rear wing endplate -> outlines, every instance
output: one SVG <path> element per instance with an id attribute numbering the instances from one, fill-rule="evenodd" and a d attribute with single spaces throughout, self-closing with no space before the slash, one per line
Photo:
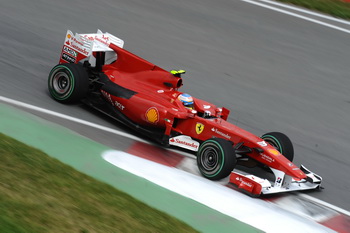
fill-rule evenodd
<path id="1" fill-rule="evenodd" d="M 66 35 L 62 49 L 59 63 L 75 63 L 82 62 L 88 60 L 93 67 L 96 61 L 93 52 L 105 52 L 106 56 L 106 61 L 116 59 L 116 54 L 109 46 L 111 43 L 120 47 L 123 48 L 124 44 L 123 40 L 107 32 L 103 33 L 101 30 L 97 30 L 97 33 L 89 34 L 75 34 L 68 29 Z"/>

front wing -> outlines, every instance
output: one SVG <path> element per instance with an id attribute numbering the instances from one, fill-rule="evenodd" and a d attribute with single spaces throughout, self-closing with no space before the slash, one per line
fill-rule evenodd
<path id="1" fill-rule="evenodd" d="M 271 169 L 275 175 L 276 178 L 274 182 L 272 182 L 266 179 L 263 179 L 254 175 L 246 174 L 241 173 L 233 171 L 231 173 L 229 182 L 240 190 L 252 196 L 257 197 L 263 194 L 270 194 L 286 192 L 307 190 L 316 189 L 320 189 L 321 187 L 322 178 L 316 174 L 307 169 L 305 166 L 301 165 L 300 169 L 306 174 L 307 178 L 305 179 L 297 180 L 287 175 L 283 172 L 275 169 Z"/>

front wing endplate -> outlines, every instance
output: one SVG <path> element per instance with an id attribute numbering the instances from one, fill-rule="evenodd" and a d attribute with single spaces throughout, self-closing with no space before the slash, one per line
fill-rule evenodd
<path id="1" fill-rule="evenodd" d="M 284 179 L 289 179 L 291 178 L 291 182 L 285 182 L 285 185 L 277 187 L 274 182 L 249 174 L 245 174 L 234 171 L 231 172 L 230 178 L 229 182 L 239 189 L 248 194 L 255 197 L 259 196 L 262 194 L 270 194 L 286 192 L 307 190 L 316 189 L 322 188 L 321 187 L 322 178 L 316 174 L 307 169 L 305 166 L 301 165 L 300 169 L 306 174 L 307 178 L 300 180 L 294 179 L 289 176 L 284 174 Z"/>

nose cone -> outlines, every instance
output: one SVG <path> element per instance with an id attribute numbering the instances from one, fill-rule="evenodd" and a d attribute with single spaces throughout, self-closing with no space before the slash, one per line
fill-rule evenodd
<path id="1" fill-rule="evenodd" d="M 305 173 L 298 167 L 293 163 L 286 158 L 277 150 L 273 148 L 268 148 L 262 155 L 262 156 L 267 155 L 270 157 L 275 161 L 274 166 L 270 166 L 276 169 L 280 170 L 284 172 L 288 175 L 298 179 L 304 179 L 307 177 Z"/>

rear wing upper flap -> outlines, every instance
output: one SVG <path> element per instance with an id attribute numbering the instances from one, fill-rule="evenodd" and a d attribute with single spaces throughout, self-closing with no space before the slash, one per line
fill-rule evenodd
<path id="1" fill-rule="evenodd" d="M 111 43 L 122 48 L 124 45 L 124 41 L 121 39 L 107 32 L 105 33 L 98 29 L 97 33 L 83 34 L 74 33 L 68 29 L 66 35 L 62 49 L 59 63 L 77 63 L 83 60 L 88 60 L 93 67 L 95 65 L 96 59 L 92 56 L 93 52 L 106 52 L 106 61 L 117 58 L 114 52 L 109 46 Z"/>

